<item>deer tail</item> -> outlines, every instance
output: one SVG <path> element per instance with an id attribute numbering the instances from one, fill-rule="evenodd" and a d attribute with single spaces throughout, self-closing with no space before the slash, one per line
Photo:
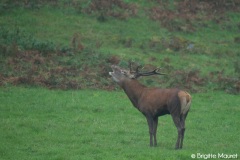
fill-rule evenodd
<path id="1" fill-rule="evenodd" d="M 181 107 L 181 114 L 185 114 L 189 111 L 191 104 L 191 95 L 187 92 L 183 91 L 179 91 L 178 96 L 180 101 Z"/>

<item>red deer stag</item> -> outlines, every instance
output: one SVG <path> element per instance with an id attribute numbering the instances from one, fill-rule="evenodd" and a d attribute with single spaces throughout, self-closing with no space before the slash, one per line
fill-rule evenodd
<path id="1" fill-rule="evenodd" d="M 132 103 L 146 118 L 148 123 L 149 128 L 150 140 L 150 146 L 157 146 L 157 141 L 156 136 L 158 121 L 158 117 L 167 114 L 171 114 L 173 121 L 177 128 L 178 136 L 175 148 L 177 149 L 181 149 L 183 145 L 184 134 L 185 130 L 185 120 L 189 111 L 191 103 L 191 98 L 190 94 L 184 91 L 177 89 L 173 89 L 149 88 L 143 85 L 137 81 L 137 78 L 142 76 L 159 75 L 164 75 L 158 72 L 158 68 L 150 72 L 139 72 L 139 67 L 137 67 L 136 71 L 132 71 L 130 64 L 130 70 L 126 70 L 119 67 L 119 66 L 114 65 L 110 67 L 114 71 L 109 73 L 112 77 L 125 92 Z M 154 137 L 154 143 L 152 142 Z"/>

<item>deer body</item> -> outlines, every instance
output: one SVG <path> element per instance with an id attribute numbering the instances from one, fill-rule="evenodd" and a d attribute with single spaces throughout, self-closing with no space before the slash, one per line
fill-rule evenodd
<path id="1" fill-rule="evenodd" d="M 185 120 L 187 115 L 190 108 L 191 100 L 191 96 L 187 92 L 176 89 L 149 88 L 145 86 L 140 83 L 133 77 L 129 71 L 124 70 L 117 66 L 112 66 L 113 72 L 109 73 L 125 92 L 128 97 L 134 106 L 136 108 L 146 117 L 148 124 L 149 128 L 150 140 L 150 146 L 157 146 L 157 141 L 156 136 L 158 121 L 158 117 L 167 114 L 171 114 L 173 120 L 178 130 L 178 137 L 175 148 L 178 149 L 182 148 L 185 128 Z"/>

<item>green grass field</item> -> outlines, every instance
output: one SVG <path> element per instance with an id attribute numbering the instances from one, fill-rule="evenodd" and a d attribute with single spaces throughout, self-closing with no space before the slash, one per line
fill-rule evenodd
<path id="1" fill-rule="evenodd" d="M 141 0 L 117 0 L 126 5 L 118 7 L 115 3 L 115 8 L 109 9 L 108 3 L 112 5 L 114 1 L 102 0 L 101 7 L 125 17 L 113 16 L 106 16 L 106 21 L 99 21 L 99 15 L 105 10 L 93 10 L 92 14 L 83 11 L 90 6 L 90 2 L 96 3 L 100 1 L 79 0 L 34 1 L 12 1 L 0 1 L 0 160 L 49 160 L 86 160 L 90 159 L 103 160 L 147 159 L 186 160 L 195 155 L 195 159 L 207 159 L 219 154 L 225 156 L 240 154 L 239 133 L 240 100 L 239 96 L 240 90 L 240 34 L 240 3 L 236 1 L 230 1 L 225 8 L 225 0 L 217 1 L 203 1 L 200 6 L 192 1 L 178 1 L 169 0 L 165 1 Z M 158 135 L 158 146 L 154 148 L 149 148 L 149 136 L 147 123 L 143 115 L 133 107 L 125 94 L 117 87 L 108 74 L 111 65 L 116 63 L 110 59 L 119 61 L 119 65 L 127 67 L 129 59 L 149 67 L 161 67 L 167 76 L 142 78 L 141 82 L 148 86 L 177 87 L 188 90 L 193 97 L 192 106 L 186 121 L 186 131 L 183 150 L 174 150 L 177 135 L 177 131 L 170 116 L 159 117 Z M 121 14 L 129 12 L 129 6 L 137 11 L 136 15 L 132 16 Z M 212 159 L 219 159 L 224 157 L 212 157 Z M 163 14 L 166 19 L 161 19 Z"/>
<path id="2" fill-rule="evenodd" d="M 0 156 L 2 160 L 33 159 L 67 159 L 71 160 L 88 159 L 117 159 L 121 160 L 126 159 L 191 159 L 191 155 L 199 153 L 204 155 L 209 154 L 240 154 L 239 151 L 240 146 L 239 141 L 239 122 L 240 100 L 239 96 L 226 94 L 222 92 L 214 92 L 193 94 L 193 103 L 186 122 L 186 132 L 183 150 L 174 150 L 175 143 L 177 136 L 177 132 L 170 116 L 164 116 L 159 118 L 158 135 L 158 146 L 155 148 L 149 148 L 149 139 L 147 123 L 145 119 L 131 104 L 126 96 L 123 92 L 114 92 L 95 90 L 70 91 L 50 90 L 39 88 L 5 87 L 0 89 L 0 142 Z"/>

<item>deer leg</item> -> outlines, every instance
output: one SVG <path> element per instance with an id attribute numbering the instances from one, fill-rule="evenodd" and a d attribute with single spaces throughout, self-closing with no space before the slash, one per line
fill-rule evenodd
<path id="1" fill-rule="evenodd" d="M 148 126 L 149 128 L 150 142 L 150 147 L 154 146 L 153 145 L 153 119 L 151 117 L 147 117 Z"/>
<path id="2" fill-rule="evenodd" d="M 183 147 L 183 143 L 185 130 L 185 119 L 181 119 L 180 124 L 181 122 L 181 138 L 179 148 L 181 149 Z"/>
<path id="3" fill-rule="evenodd" d="M 187 113 L 181 116 L 181 123 L 180 121 L 182 128 L 182 137 L 180 147 L 181 149 L 183 147 L 183 143 L 185 131 L 185 120 L 187 116 L 188 112 Z"/>
<path id="4" fill-rule="evenodd" d="M 175 149 L 181 149 L 180 146 L 182 138 L 182 130 L 178 128 L 178 137 L 175 147 Z"/>
<path id="5" fill-rule="evenodd" d="M 157 140 L 156 136 L 157 132 L 158 121 L 158 117 L 157 117 L 153 119 L 153 130 L 154 142 L 154 146 L 157 146 Z"/>
<path id="6" fill-rule="evenodd" d="M 181 141 L 179 148 L 182 149 L 183 145 L 183 141 L 184 137 L 185 128 L 182 128 L 181 133 L 182 134 Z"/>
<path id="7" fill-rule="evenodd" d="M 178 117 L 172 116 L 172 118 L 176 127 L 177 127 L 178 132 L 178 136 L 176 144 L 175 149 L 180 149 L 180 145 L 182 138 L 182 129 L 180 121 L 180 117 Z"/>

